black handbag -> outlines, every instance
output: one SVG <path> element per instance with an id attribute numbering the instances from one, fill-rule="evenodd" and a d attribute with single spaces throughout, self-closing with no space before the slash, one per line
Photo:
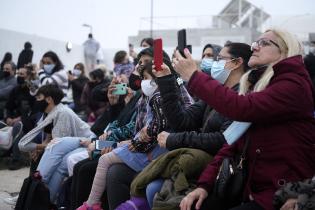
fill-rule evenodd
<path id="1" fill-rule="evenodd" d="M 38 171 L 35 172 L 35 173 L 31 175 L 27 178 L 24 181 L 21 189 L 19 195 L 15 208 L 15 210 L 52 210 L 56 209 L 54 205 L 50 202 L 50 193 L 48 187 L 42 182 L 41 177 Z"/>
<path id="2" fill-rule="evenodd" d="M 243 153 L 233 156 L 235 157 L 224 158 L 218 173 L 214 187 L 214 192 L 217 198 L 228 200 L 230 202 L 239 202 L 242 198 L 244 188 L 246 181 L 246 160 L 245 156 L 247 149 L 249 140 L 247 138 L 242 152 Z"/>

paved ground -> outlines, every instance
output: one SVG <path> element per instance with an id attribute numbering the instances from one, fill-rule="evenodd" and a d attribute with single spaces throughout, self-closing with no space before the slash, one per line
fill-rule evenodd
<path id="1" fill-rule="evenodd" d="M 3 202 L 3 199 L 6 198 L 10 197 L 12 195 L 16 195 L 19 191 L 25 178 L 27 177 L 29 172 L 29 168 L 23 168 L 18 170 L 12 171 L 6 169 L 4 162 L 4 161 L 0 156 L 0 206 L 0 210 L 12 210 L 11 206 L 8 205 Z"/>

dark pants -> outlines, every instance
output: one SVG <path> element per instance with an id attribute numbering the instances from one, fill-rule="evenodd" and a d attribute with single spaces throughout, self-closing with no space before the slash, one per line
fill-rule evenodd
<path id="1" fill-rule="evenodd" d="M 84 201 L 86 201 L 87 200 L 91 190 L 92 185 L 96 171 L 97 163 L 98 165 L 98 160 L 92 160 L 86 159 L 79 162 L 74 166 L 73 173 L 71 188 L 71 205 L 70 203 L 71 208 L 69 209 L 75 209 L 82 205 Z"/>
<path id="2" fill-rule="evenodd" d="M 262 207 L 254 201 L 253 201 L 246 203 L 242 205 L 235 207 L 229 210 L 264 210 L 263 207 Z"/>
<path id="3" fill-rule="evenodd" d="M 107 187 L 107 194 L 109 205 L 109 210 L 113 210 L 117 207 L 122 203 L 130 199 L 130 186 L 132 181 L 137 174 L 137 173 L 126 165 L 127 164 L 115 164 L 110 167 L 107 176 L 107 181 L 106 179 Z"/>
<path id="4" fill-rule="evenodd" d="M 263 208 L 258 204 L 254 201 L 249 202 L 241 204 L 232 204 L 223 199 L 219 199 L 213 195 L 206 198 L 206 199 L 203 203 L 200 209 L 203 210 L 207 210 L 211 209 L 216 210 L 263 210 Z M 195 202 L 192 207 L 192 209 L 195 209 L 196 202 Z"/>
<path id="5" fill-rule="evenodd" d="M 137 173 L 124 164 L 115 164 L 109 168 L 106 181 L 107 185 L 106 189 L 107 191 L 107 197 L 108 203 L 105 198 L 105 203 L 109 205 L 109 209 L 112 210 L 116 208 L 120 204 L 124 202 L 130 198 L 130 185 L 132 181 L 136 174 Z M 93 160 L 85 159 L 76 164 L 74 168 L 71 190 L 71 209 L 75 209 L 81 205 L 87 200 L 91 190 L 92 185 L 96 171 L 98 160 Z M 108 209 L 104 206 L 103 207 L 104 209 Z"/>

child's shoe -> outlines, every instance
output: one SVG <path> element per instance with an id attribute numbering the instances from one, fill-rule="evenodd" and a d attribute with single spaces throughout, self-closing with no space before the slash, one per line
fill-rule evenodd
<path id="1" fill-rule="evenodd" d="M 89 205 L 85 202 L 84 201 L 83 205 L 76 209 L 79 210 L 103 210 L 100 203 L 93 204 L 93 206 L 87 206 Z"/>

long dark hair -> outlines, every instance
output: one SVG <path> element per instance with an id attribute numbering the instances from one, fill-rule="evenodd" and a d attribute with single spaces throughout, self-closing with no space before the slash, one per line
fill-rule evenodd
<path id="1" fill-rule="evenodd" d="M 167 53 L 163 50 L 163 61 L 169 68 L 172 74 L 176 76 L 176 77 L 180 77 L 179 76 L 173 67 L 172 63 L 170 59 L 170 58 Z M 140 59 L 143 55 L 147 55 L 153 58 L 153 52 L 154 54 L 153 47 L 148 47 L 150 48 L 146 48 L 141 51 L 138 55 L 137 59 L 140 60 Z M 154 79 L 156 77 L 154 76 L 153 76 L 150 74 Z"/>
<path id="2" fill-rule="evenodd" d="M 8 52 L 6 52 L 1 63 L 0 68 L 2 70 L 5 63 L 13 61 L 12 60 L 12 53 Z"/>
<path id="3" fill-rule="evenodd" d="M 248 44 L 242 43 L 234 43 L 232 42 L 227 44 L 223 47 L 227 47 L 228 49 L 228 53 L 232 55 L 235 58 L 239 58 L 240 56 L 243 60 L 243 64 L 244 70 L 245 72 L 251 68 L 248 66 L 248 62 L 252 54 L 251 48 Z"/>
<path id="4" fill-rule="evenodd" d="M 202 52 L 202 59 L 204 56 L 203 54 L 207 48 L 211 48 L 213 52 L 213 58 L 216 58 L 220 52 L 222 48 L 221 46 L 213 44 L 206 44 L 203 49 Z"/>
<path id="5" fill-rule="evenodd" d="M 42 58 L 47 57 L 51 58 L 52 60 L 55 64 L 55 66 L 52 72 L 53 73 L 54 73 L 64 68 L 64 66 L 56 53 L 52 51 L 49 51 L 45 53 Z"/>
<path id="6" fill-rule="evenodd" d="M 142 45 L 142 43 L 145 42 L 148 44 L 149 44 L 150 47 L 153 47 L 154 40 L 151 38 L 145 38 L 141 40 L 140 45 L 141 47 Z"/>

